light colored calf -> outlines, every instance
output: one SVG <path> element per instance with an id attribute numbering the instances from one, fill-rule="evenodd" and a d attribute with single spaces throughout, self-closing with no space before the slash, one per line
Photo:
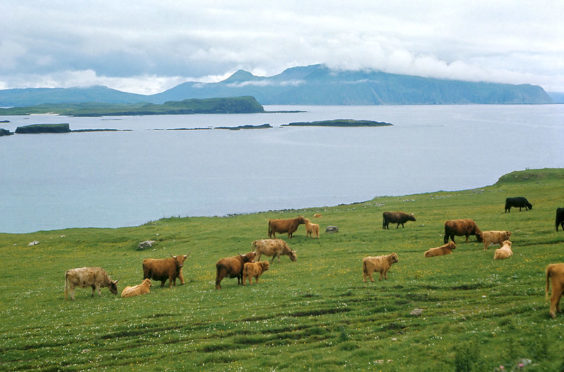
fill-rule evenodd
<path id="1" fill-rule="evenodd" d="M 545 295 L 548 300 L 549 285 L 549 281 L 553 282 L 552 283 L 552 295 L 550 301 L 550 309 L 549 313 L 552 318 L 555 318 L 558 311 L 560 311 L 559 304 L 561 298 L 564 293 L 564 263 L 557 263 L 553 264 L 549 264 L 546 269 L 546 284 Z"/>
<path id="2" fill-rule="evenodd" d="M 495 250 L 494 255 L 494 259 L 506 259 L 512 256 L 513 255 L 512 248 L 512 242 L 508 240 L 505 240 L 501 248 Z"/>
<path id="3" fill-rule="evenodd" d="M 138 285 L 134 286 L 128 286 L 124 288 L 121 294 L 121 298 L 131 297 L 144 294 L 150 293 L 151 281 L 151 280 L 147 278 L 148 279 L 144 279 L 142 283 Z"/>
<path id="4" fill-rule="evenodd" d="M 381 274 L 379 279 L 381 282 L 382 278 L 387 279 L 387 273 L 393 263 L 395 263 L 399 261 L 398 255 L 396 253 L 392 253 L 392 254 L 380 256 L 369 256 L 363 258 L 363 281 L 366 282 L 367 276 L 373 282 L 374 280 L 372 276 L 373 272 L 377 271 Z"/>
<path id="5" fill-rule="evenodd" d="M 484 246 L 484 250 L 485 250 L 492 244 L 498 244 L 502 245 L 503 242 L 510 239 L 511 233 L 510 231 L 483 231 L 482 234 Z"/>

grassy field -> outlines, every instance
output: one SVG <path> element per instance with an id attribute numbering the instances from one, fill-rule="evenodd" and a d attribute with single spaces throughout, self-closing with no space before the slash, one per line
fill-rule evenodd
<path id="1" fill-rule="evenodd" d="M 544 269 L 548 263 L 564 262 L 564 232 L 554 231 L 555 208 L 564 206 L 564 168 L 517 172 L 504 176 L 496 185 L 470 190 L 378 198 L 362 203 L 323 208 L 281 211 L 213 218 L 168 218 L 137 227 L 113 229 L 73 229 L 22 234 L 0 234 L 0 259 L 3 269 L 0 290 L 0 370 L 82 370 L 89 369 L 128 370 L 320 370 L 429 371 L 486 371 L 519 369 L 530 371 L 559 371 L 564 369 L 564 313 L 551 320 L 544 296 Z M 219 258 L 249 251 L 252 240 L 267 237 L 268 218 L 291 218 L 301 214 L 319 223 L 323 232 L 328 225 L 339 226 L 339 233 L 321 233 L 320 239 L 306 238 L 304 225 L 287 242 L 299 254 L 296 263 L 284 256 L 266 272 L 256 286 L 238 286 L 235 279 L 224 279 L 221 292 L 214 289 L 215 263 Z M 122 299 L 103 288 L 101 297 L 90 297 L 91 289 L 77 289 L 75 302 L 63 298 L 65 269 L 84 266 L 103 266 L 113 279 L 119 279 L 118 289 L 142 282 L 142 258 L 157 258 L 190 253 L 183 269 L 186 285 L 171 288 L 155 286 L 149 295 Z M 511 230 L 514 254 L 509 260 L 493 261 L 494 246 L 485 251 L 473 236 L 467 244 L 459 237 L 453 255 L 424 259 L 423 251 L 442 244 L 445 219 L 473 218 L 482 230 Z M 387 281 L 367 283 L 362 282 L 361 261 L 363 256 L 393 253 L 399 254 L 399 262 L 390 269 Z M 412 211 L 418 219 L 399 229 L 382 230 L 382 211 Z M 531 211 L 504 213 L 504 199 L 509 196 L 525 196 L 534 205 Z M 158 243 L 147 251 L 137 251 L 138 242 L 150 239 Z M 410 315 L 413 309 L 423 309 L 420 316 Z M 322 218 L 313 219 L 313 213 L 322 213 Z"/>

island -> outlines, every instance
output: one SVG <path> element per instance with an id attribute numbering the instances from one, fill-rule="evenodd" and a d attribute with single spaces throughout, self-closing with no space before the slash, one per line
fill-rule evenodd
<path id="1" fill-rule="evenodd" d="M 247 129 L 266 129 L 271 128 L 273 127 L 269 124 L 264 124 L 260 125 L 244 125 L 233 127 L 223 127 L 225 126 L 219 127 L 215 127 L 214 129 L 236 130 Z"/>
<path id="2" fill-rule="evenodd" d="M 287 124 L 280 125 L 283 127 L 286 126 L 310 126 L 333 127 L 375 127 L 392 126 L 393 124 L 385 122 L 372 121 L 368 120 L 341 119 L 336 119 L 334 120 L 330 120 L 307 122 L 294 122 Z"/>
<path id="3" fill-rule="evenodd" d="M 35 124 L 17 127 L 15 133 L 20 134 L 30 134 L 51 133 L 71 133 L 70 127 L 68 123 L 61 123 L 59 124 Z"/>
<path id="4" fill-rule="evenodd" d="M 13 134 L 13 133 L 6 129 L 0 128 L 0 136 L 8 136 Z"/>
<path id="5" fill-rule="evenodd" d="M 81 117 L 116 116 L 157 115 L 200 114 L 221 114 L 244 113 L 264 113 L 264 108 L 254 97 L 248 96 L 242 97 L 215 98 L 201 99 L 187 99 L 180 101 L 169 101 L 162 104 L 145 103 L 125 104 L 90 103 L 68 104 L 45 104 L 27 107 L 16 107 L 0 109 L 0 115 L 56 114 L 60 115 Z"/>

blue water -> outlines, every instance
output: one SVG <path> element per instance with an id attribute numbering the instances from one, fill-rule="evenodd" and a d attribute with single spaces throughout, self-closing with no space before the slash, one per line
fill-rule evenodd
<path id="1" fill-rule="evenodd" d="M 13 131 L 18 125 L 69 122 L 72 129 L 103 128 L 130 129 L 126 132 L 105 132 L 0 136 L 0 232 L 25 232 L 73 227 L 115 227 L 137 225 L 163 217 L 178 216 L 209 216 L 292 208 L 317 207 L 367 200 L 378 196 L 473 188 L 495 183 L 502 174 L 527 168 L 564 167 L 564 105 L 468 105 L 454 106 L 266 106 L 267 110 L 305 110 L 299 113 L 216 115 L 177 115 L 89 118 L 77 118 L 48 115 L 1 117 L 12 122 L 0 126 Z M 394 123 L 393 127 L 371 128 L 288 128 L 279 125 L 295 121 L 311 121 L 338 118 L 366 119 Z M 226 130 L 166 131 L 156 129 L 217 127 L 270 123 L 274 129 L 230 131 Z"/>

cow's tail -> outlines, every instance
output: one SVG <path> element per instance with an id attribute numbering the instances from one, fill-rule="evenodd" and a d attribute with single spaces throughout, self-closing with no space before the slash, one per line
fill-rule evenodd
<path id="1" fill-rule="evenodd" d="M 68 272 L 69 271 L 65 272 L 65 280 L 64 297 L 66 299 L 68 299 L 68 293 L 69 283 Z"/>
<path id="2" fill-rule="evenodd" d="M 558 216 L 559 217 L 558 213 L 556 214 L 555 225 L 556 231 L 558 231 L 559 225 L 559 220 Z M 564 228 L 563 229 L 564 231 Z"/>
<path id="3" fill-rule="evenodd" d="M 268 227 L 268 235 L 270 239 L 272 236 L 272 230 L 271 223 L 269 220 Z"/>
<path id="4" fill-rule="evenodd" d="M 367 275 L 368 273 L 367 267 L 366 265 L 366 261 L 363 261 L 363 273 Z"/>
<path id="5" fill-rule="evenodd" d="M 550 283 L 551 271 L 550 265 L 549 265 L 546 270 L 546 283 L 545 294 L 545 298 L 548 302 L 549 296 L 549 287 Z"/>

